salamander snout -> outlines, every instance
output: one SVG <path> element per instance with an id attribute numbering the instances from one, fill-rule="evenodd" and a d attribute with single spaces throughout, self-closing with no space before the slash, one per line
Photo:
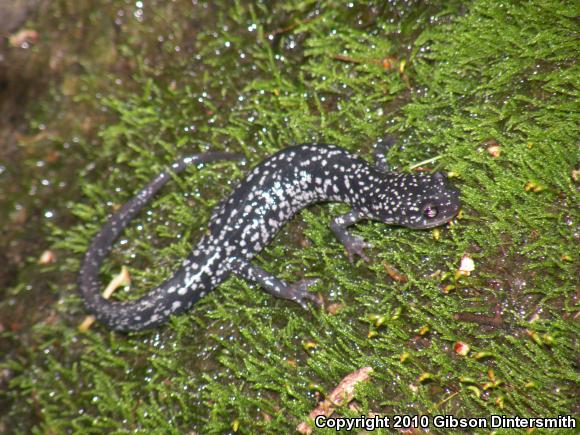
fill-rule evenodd
<path id="1" fill-rule="evenodd" d="M 451 220 L 458 212 L 461 204 L 459 191 L 451 185 L 446 176 L 441 171 L 431 175 L 427 174 L 399 174 L 384 187 L 382 192 L 376 195 L 371 208 L 374 218 L 386 223 L 404 226 L 415 229 L 424 229 L 439 226 Z"/>
<path id="2" fill-rule="evenodd" d="M 432 175 L 411 175 L 406 197 L 401 206 L 401 220 L 400 224 L 415 229 L 423 229 L 435 227 L 443 224 L 451 220 L 458 212 L 461 204 L 459 191 L 450 184 L 446 176 L 442 172 L 438 172 Z"/>

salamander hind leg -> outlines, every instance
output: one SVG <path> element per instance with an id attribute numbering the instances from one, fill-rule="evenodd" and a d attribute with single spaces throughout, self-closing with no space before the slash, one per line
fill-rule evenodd
<path id="1" fill-rule="evenodd" d="M 336 218 L 331 222 L 330 227 L 337 238 L 343 245 L 346 251 L 349 261 L 352 263 L 354 259 L 354 255 L 357 255 L 367 262 L 371 261 L 365 253 L 363 249 L 372 248 L 372 245 L 359 236 L 351 234 L 347 229 L 347 227 L 356 223 L 365 217 L 359 210 L 352 210 L 348 213 Z"/>
<path id="2" fill-rule="evenodd" d="M 246 280 L 254 282 L 263 287 L 267 292 L 276 297 L 291 300 L 299 304 L 306 309 L 307 307 L 306 301 L 314 302 L 317 305 L 321 305 L 321 301 L 313 294 L 308 292 L 308 288 L 318 282 L 320 279 L 305 279 L 292 283 L 288 283 L 275 277 L 261 268 L 253 265 L 246 260 L 238 258 L 234 258 L 230 260 L 230 268 L 231 272 Z"/>

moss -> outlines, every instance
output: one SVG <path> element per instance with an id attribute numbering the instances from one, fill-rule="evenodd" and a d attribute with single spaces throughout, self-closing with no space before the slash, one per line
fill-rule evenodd
<path id="1" fill-rule="evenodd" d="M 374 367 L 373 382 L 356 391 L 362 413 L 551 416 L 576 412 L 578 374 L 574 367 L 578 331 L 575 299 L 577 196 L 571 173 L 576 166 L 577 121 L 577 9 L 563 1 L 532 1 L 510 5 L 482 0 L 464 6 L 448 2 L 391 6 L 383 2 L 358 2 L 354 5 L 305 1 L 267 7 L 263 3 L 214 6 L 215 25 L 197 29 L 190 48 L 193 58 L 175 56 L 176 39 L 164 39 L 158 59 L 148 44 L 135 45 L 144 29 L 137 27 L 118 49 L 141 63 L 127 88 L 110 90 L 98 103 L 115 118 L 101 128 L 99 147 L 84 146 L 86 161 L 97 161 L 73 210 L 79 221 L 74 228 L 53 230 L 55 247 L 71 254 L 63 269 L 74 273 L 90 239 L 107 214 L 174 157 L 194 150 L 225 149 L 245 152 L 250 166 L 289 143 L 332 142 L 369 157 L 374 143 L 387 132 L 398 135 L 399 143 L 388 153 L 394 168 L 402 170 L 436 156 L 438 160 L 424 169 L 441 169 L 454 173 L 464 201 L 461 220 L 434 233 L 364 223 L 354 230 L 373 243 L 373 264 L 350 264 L 328 228 L 331 217 L 346 210 L 343 205 L 316 206 L 302 212 L 256 261 L 285 280 L 314 276 L 323 278 L 316 290 L 340 306 L 336 315 L 314 309 L 308 311 L 272 297 L 238 279 L 230 279 L 184 315 L 158 330 L 124 336 L 97 326 L 84 336 L 74 330 L 85 312 L 71 282 L 57 310 L 64 321 L 35 328 L 39 350 L 2 364 L 14 372 L 9 394 L 13 405 L 7 421 L 26 414 L 26 403 L 38 409 L 34 432 L 144 431 L 223 433 L 288 432 L 304 419 L 322 394 L 330 392 L 345 375 L 363 366 Z M 104 280 L 123 264 L 131 265 L 136 290 L 144 291 L 164 279 L 195 241 L 215 204 L 247 170 L 244 165 L 225 163 L 191 171 L 174 181 L 127 231 L 103 270 Z M 490 316 L 499 308 L 502 322 L 496 327 L 457 320 L 460 313 Z M 477 269 L 469 277 L 454 277 L 464 253 L 475 259 Z M 178 2 L 150 19 L 162 28 L 163 16 L 188 10 Z M 469 343 L 473 351 L 461 358 L 452 349 L 457 340 Z M 409 279 L 394 281 L 384 268 L 385 261 Z M 488 153 L 489 145 L 499 146 L 499 158 Z M 431 373 L 431 382 L 420 382 L 423 373 Z M 339 408 L 339 415 L 353 415 L 351 410 Z"/>

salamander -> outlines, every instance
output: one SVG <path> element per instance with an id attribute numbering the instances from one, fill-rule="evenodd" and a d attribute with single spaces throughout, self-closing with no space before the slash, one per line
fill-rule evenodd
<path id="1" fill-rule="evenodd" d="M 350 260 L 356 255 L 368 260 L 364 250 L 372 246 L 346 229 L 364 218 L 415 229 L 430 228 L 444 224 L 456 215 L 460 206 L 459 191 L 450 185 L 444 173 L 391 173 L 382 165 L 373 165 L 337 146 L 305 144 L 286 148 L 257 165 L 233 191 L 215 207 L 209 221 L 208 230 L 173 275 L 139 299 L 123 302 L 104 299 L 100 291 L 99 270 L 113 243 L 128 223 L 170 178 L 170 172 L 179 173 L 190 165 L 234 158 L 232 154 L 215 152 L 195 155 L 178 160 L 166 171 L 156 176 L 130 200 L 111 216 L 92 240 L 82 262 L 78 280 L 82 298 L 88 310 L 111 329 L 122 331 L 136 331 L 161 325 L 170 316 L 185 312 L 197 301 L 233 274 L 259 285 L 274 296 L 294 301 L 306 308 L 308 301 L 320 305 L 319 299 L 307 289 L 318 280 L 306 279 L 291 283 L 279 279 L 252 263 L 253 257 L 272 241 L 278 230 L 300 210 L 311 204 L 321 202 L 339 202 L 349 204 L 351 211 L 334 219 L 330 225 L 332 231 L 344 246 Z"/>

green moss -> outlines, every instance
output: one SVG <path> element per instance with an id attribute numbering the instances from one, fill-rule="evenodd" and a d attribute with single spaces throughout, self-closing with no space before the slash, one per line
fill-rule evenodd
<path id="1" fill-rule="evenodd" d="M 7 418 L 24 415 L 25 402 L 39 408 L 35 432 L 138 431 L 221 433 L 236 429 L 242 433 L 291 431 L 317 405 L 318 393 L 329 393 L 345 375 L 363 366 L 373 366 L 373 382 L 356 390 L 362 413 L 551 416 L 577 412 L 578 373 L 574 366 L 579 329 L 573 318 L 578 309 L 575 299 L 577 195 L 572 173 L 577 163 L 578 81 L 576 8 L 562 1 L 533 1 L 511 5 L 483 0 L 464 6 L 443 2 L 427 8 L 420 4 L 390 9 L 384 2 L 359 2 L 352 8 L 333 2 L 297 2 L 280 6 L 250 5 L 218 6 L 215 26 L 197 29 L 194 61 L 166 54 L 153 66 L 151 51 L 138 52 L 130 40 L 119 51 L 136 54 L 142 66 L 128 89 L 111 91 L 100 103 L 117 118 L 102 128 L 98 148 L 85 147 L 87 160 L 95 160 L 100 173 L 91 172 L 83 189 L 85 197 L 72 208 L 80 223 L 68 231 L 54 230 L 55 246 L 72 254 L 64 268 L 75 273 L 88 242 L 108 213 L 174 157 L 194 150 L 225 149 L 245 152 L 251 165 L 290 143 L 332 142 L 369 157 L 374 142 L 388 132 L 398 135 L 400 144 L 388 153 L 394 167 L 401 168 L 438 156 L 428 168 L 455 172 L 462 195 L 462 217 L 455 225 L 441 229 L 438 239 L 430 232 L 387 227 L 378 223 L 359 224 L 354 231 L 373 242 L 373 264 L 350 264 L 328 227 L 331 217 L 346 210 L 343 205 L 323 205 L 304 210 L 257 260 L 264 268 L 289 281 L 303 276 L 323 278 L 316 290 L 341 307 L 335 315 L 273 299 L 259 289 L 233 277 L 185 314 L 159 330 L 124 336 L 97 326 L 83 336 L 74 329 L 85 313 L 72 283 L 67 289 L 65 301 L 56 308 L 67 321 L 37 328 L 36 337 L 43 350 L 6 363 L 15 374 L 8 394 L 15 405 Z M 194 243 L 215 204 L 247 170 L 238 163 L 225 163 L 191 171 L 175 180 L 151 205 L 151 216 L 142 215 L 125 233 L 126 244 L 117 245 L 102 272 L 105 280 L 122 264 L 130 264 L 136 295 L 164 279 Z M 461 312 L 489 316 L 499 307 L 502 323 L 495 327 L 456 319 Z M 453 277 L 464 253 L 475 259 L 476 272 L 457 280 Z M 452 351 L 456 341 L 469 342 L 473 351 L 465 358 Z M 386 261 L 409 279 L 405 282 L 392 280 L 384 268 Z M 486 151 L 492 141 L 500 146 L 501 156 L 493 157 Z M 433 375 L 428 383 L 418 380 L 424 372 Z M 354 415 L 347 408 L 338 408 L 337 414 Z"/>

